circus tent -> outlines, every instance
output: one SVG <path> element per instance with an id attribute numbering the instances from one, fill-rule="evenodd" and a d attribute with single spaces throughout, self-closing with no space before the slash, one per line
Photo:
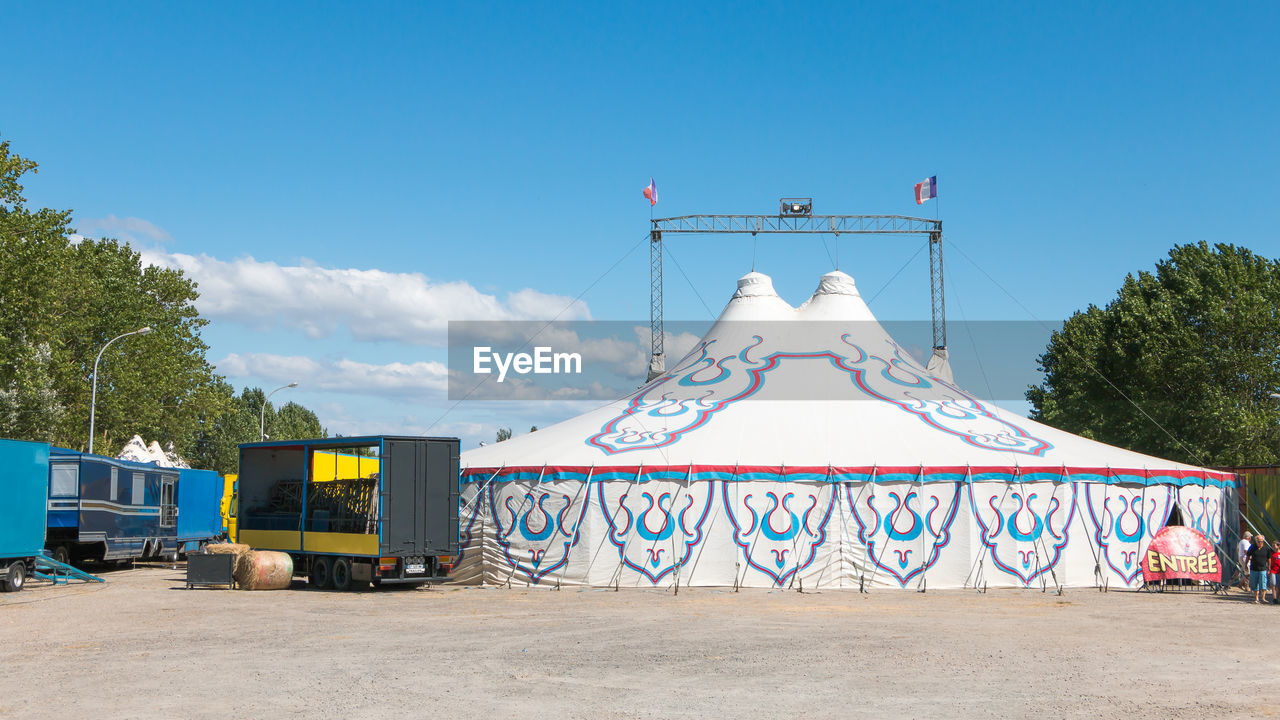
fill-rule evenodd
<path id="1" fill-rule="evenodd" d="M 1219 543 L 1233 476 L 1123 450 L 1049 427 L 992 405 L 956 387 L 947 368 L 929 371 L 891 338 L 870 312 L 851 277 L 837 270 L 823 276 L 812 298 L 795 309 L 778 296 L 766 274 L 748 273 L 707 335 L 672 369 L 626 397 L 543 430 L 464 453 L 461 526 L 464 549 L 455 578 L 482 582 L 638 587 L 1047 587 L 1094 585 L 1134 587 L 1141 583 L 1140 552 L 1178 506 L 1182 520 Z"/>

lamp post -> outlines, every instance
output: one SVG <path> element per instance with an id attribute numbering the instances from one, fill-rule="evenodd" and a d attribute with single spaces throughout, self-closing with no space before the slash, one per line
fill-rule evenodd
<path id="1" fill-rule="evenodd" d="M 277 392 L 286 389 L 295 388 L 299 385 L 296 381 L 275 389 L 265 397 L 261 410 L 260 417 L 260 440 L 266 440 L 264 423 L 265 421 L 265 410 L 267 406 L 269 398 Z"/>
<path id="2" fill-rule="evenodd" d="M 98 366 L 103 353 L 109 346 L 117 340 L 133 335 L 144 335 L 152 332 L 151 326 L 146 326 L 140 329 L 117 336 L 106 343 L 99 352 L 95 360 L 92 378 L 91 405 L 88 451 L 88 453 L 93 455 L 94 443 L 95 414 L 96 406 L 96 385 L 98 374 Z"/>

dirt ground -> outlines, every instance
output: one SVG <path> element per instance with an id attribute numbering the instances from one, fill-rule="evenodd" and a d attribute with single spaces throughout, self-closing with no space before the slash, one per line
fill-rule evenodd
<path id="1" fill-rule="evenodd" d="M 813 593 L 684 589 L 680 592 L 461 587 L 405 588 L 349 593 L 307 591 L 303 582 L 286 591 L 185 590 L 182 569 L 147 568 L 110 572 L 105 585 L 32 586 L 20 593 L 0 596 L 0 716 L 31 718 L 280 718 L 307 717 L 589 718 L 1102 717 L 1106 718 L 1280 716 L 1280 606 L 1256 606 L 1237 591 L 1225 599 L 1205 593 L 1156 594 L 1073 589 L 1061 596 L 1033 591 L 827 592 Z"/>

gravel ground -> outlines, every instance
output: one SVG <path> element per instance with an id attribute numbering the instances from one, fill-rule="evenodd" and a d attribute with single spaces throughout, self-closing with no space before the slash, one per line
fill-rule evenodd
<path id="1" fill-rule="evenodd" d="M 827 592 L 813 593 L 684 589 L 679 592 L 436 587 L 343 593 L 294 590 L 269 592 L 184 589 L 184 570 L 152 568 L 111 572 L 106 585 L 32 586 L 21 593 L 0 596 L 0 717 L 187 718 L 395 717 L 502 718 L 514 717 L 631 718 L 1061 717 L 1098 718 L 1280 716 L 1280 606 L 1256 606 L 1237 591 L 1225 598 L 1203 593 L 1146 593 L 1069 590 L 1062 596 L 1034 591 Z"/>

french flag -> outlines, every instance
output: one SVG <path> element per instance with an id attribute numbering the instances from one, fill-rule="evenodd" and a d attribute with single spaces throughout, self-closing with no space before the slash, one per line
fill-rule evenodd
<path id="1" fill-rule="evenodd" d="M 650 201 L 652 207 L 658 200 L 656 185 L 652 177 L 651 178 L 649 185 L 643 189 L 643 196 Z"/>
<path id="2" fill-rule="evenodd" d="M 931 177 L 915 185 L 915 201 L 919 205 L 930 199 L 937 197 L 937 176 L 931 176 Z"/>

